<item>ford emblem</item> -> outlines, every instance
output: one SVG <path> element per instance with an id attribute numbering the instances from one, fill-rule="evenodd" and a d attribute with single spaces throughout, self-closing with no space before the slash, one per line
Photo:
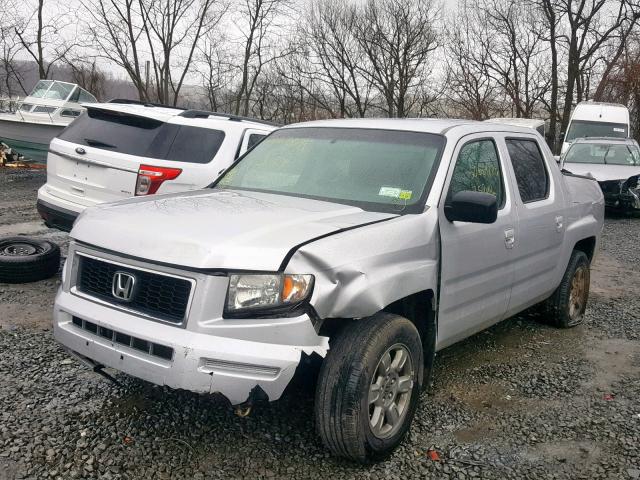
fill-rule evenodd
<path id="1" fill-rule="evenodd" d="M 82 147 L 78 147 L 74 150 L 79 154 L 85 155 L 84 154 L 86 153 L 85 149 L 81 148 Z"/>

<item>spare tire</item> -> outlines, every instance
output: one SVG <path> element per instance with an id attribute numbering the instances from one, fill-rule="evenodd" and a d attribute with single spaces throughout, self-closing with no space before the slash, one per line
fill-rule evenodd
<path id="1" fill-rule="evenodd" d="M 13 237 L 0 238 L 0 283 L 24 283 L 38 281 L 52 277 L 58 272 L 60 265 L 60 247 L 51 241 L 19 236 Z"/>

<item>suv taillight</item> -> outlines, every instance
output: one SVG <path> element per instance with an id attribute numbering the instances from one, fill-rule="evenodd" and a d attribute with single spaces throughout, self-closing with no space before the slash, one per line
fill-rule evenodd
<path id="1" fill-rule="evenodd" d="M 178 177 L 183 169 L 160 167 L 145 165 L 140 165 L 136 183 L 135 195 L 138 196 L 155 194 L 162 183 L 167 180 L 172 180 Z"/>

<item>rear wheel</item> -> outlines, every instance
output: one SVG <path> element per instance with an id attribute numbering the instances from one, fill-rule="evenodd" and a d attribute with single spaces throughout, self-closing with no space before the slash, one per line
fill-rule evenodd
<path id="1" fill-rule="evenodd" d="M 0 239 L 0 282 L 9 283 L 23 283 L 37 281 L 51 277 L 58 272 L 60 264 L 60 249 L 58 245 L 50 241 L 26 237 L 10 237 Z"/>
<path id="2" fill-rule="evenodd" d="M 418 331 L 410 321 L 397 315 L 386 313 L 380 313 L 369 318 L 355 321 L 345 328 L 331 343 L 331 348 L 323 363 L 316 393 L 315 415 L 318 431 L 324 443 L 334 454 L 362 462 L 380 459 L 390 454 L 400 443 L 410 427 L 419 399 L 424 367 L 422 347 Z"/>
<path id="3" fill-rule="evenodd" d="M 590 274 L 590 264 L 587 256 L 583 251 L 574 250 L 560 285 L 549 299 L 545 300 L 544 307 L 545 318 L 548 323 L 560 328 L 569 328 L 578 325 L 583 322 L 589 294 Z"/>

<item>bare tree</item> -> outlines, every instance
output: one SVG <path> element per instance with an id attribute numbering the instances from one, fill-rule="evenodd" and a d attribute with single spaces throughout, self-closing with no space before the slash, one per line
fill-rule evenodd
<path id="1" fill-rule="evenodd" d="M 640 138 L 640 32 L 632 31 L 627 38 L 621 53 L 616 62 L 607 64 L 606 72 L 598 86 L 596 94 L 598 100 L 620 103 L 628 106 L 630 111 L 631 129 L 636 139 Z M 616 44 L 614 52 L 619 48 Z"/>
<path id="2" fill-rule="evenodd" d="M 621 25 L 617 33 L 616 37 L 617 44 L 603 50 L 599 59 L 605 64 L 605 67 L 593 96 L 593 100 L 601 101 L 610 76 L 616 67 L 627 47 L 630 38 L 633 38 L 632 34 L 636 28 L 640 17 L 640 11 L 634 9 Z"/>
<path id="3" fill-rule="evenodd" d="M 357 8 L 357 18 L 353 25 L 360 48 L 366 60 L 360 70 L 384 99 L 385 105 L 383 112 L 390 117 L 404 117 L 410 112 L 413 106 L 410 93 L 421 82 L 425 82 L 430 74 L 428 59 L 438 45 L 438 38 L 435 26 L 441 12 L 432 0 L 369 0 L 362 6 Z"/>
<path id="4" fill-rule="evenodd" d="M 477 120 L 489 119 L 501 99 L 501 91 L 499 86 L 489 73 L 488 68 L 491 57 L 489 37 L 490 33 L 486 24 L 479 21 L 479 9 L 465 1 L 460 4 L 458 11 L 450 16 L 450 26 L 447 31 L 445 47 L 446 61 L 445 94 L 449 102 L 453 106 L 454 114 Z"/>
<path id="5" fill-rule="evenodd" d="M 55 9 L 58 13 L 53 16 L 46 16 L 44 10 L 45 0 L 38 0 L 35 4 L 28 2 L 22 7 L 21 12 L 26 10 L 30 12 L 27 16 L 21 18 L 20 24 L 15 27 L 15 32 L 27 54 L 35 61 L 40 79 L 45 79 L 49 77 L 52 66 L 62 60 L 76 44 L 62 37 L 61 32 L 71 27 L 75 22 L 70 12 L 62 9 L 59 3 L 56 3 Z"/>
<path id="6" fill-rule="evenodd" d="M 155 95 L 158 102 L 176 104 L 187 74 L 191 68 L 196 47 L 201 36 L 207 34 L 217 26 L 227 9 L 226 5 L 217 0 L 138 0 L 142 17 L 142 26 L 148 43 L 155 80 Z"/>
<path id="7" fill-rule="evenodd" d="M 226 4 L 219 0 L 81 0 L 90 18 L 87 27 L 90 38 L 97 49 L 97 53 L 125 70 L 135 87 L 141 100 L 176 104 L 188 73 L 192 70 L 193 60 L 200 37 L 209 33 L 219 22 L 226 9 Z M 152 68 L 147 72 L 144 66 L 146 57 Z"/>
<path id="8" fill-rule="evenodd" d="M 513 106 L 512 116 L 530 118 L 534 113 L 550 87 L 549 70 L 548 45 L 544 42 L 545 34 L 543 15 L 536 5 L 524 0 L 484 0 L 479 5 L 480 13 L 478 21 L 486 24 L 490 33 L 480 39 L 489 42 L 482 51 L 487 51 L 487 71 L 497 82 L 512 102 Z"/>
<path id="9" fill-rule="evenodd" d="M 552 151 L 557 152 L 557 133 L 558 111 L 559 83 L 559 59 L 558 46 L 559 24 L 562 16 L 557 13 L 557 4 L 558 0 L 539 0 L 539 5 L 543 12 L 546 23 L 547 34 L 546 39 L 549 45 L 550 55 L 550 98 L 547 110 L 550 116 L 550 123 L 547 135 L 547 141 Z"/>
<path id="10" fill-rule="evenodd" d="M 106 85 L 107 77 L 106 73 L 98 67 L 96 58 L 91 58 L 71 57 L 64 60 L 70 70 L 73 82 L 77 84 L 81 87 L 90 92 L 99 100 L 105 100 Z"/>
<path id="11" fill-rule="evenodd" d="M 207 97 L 208 108 L 214 111 L 230 111 L 233 101 L 231 89 L 233 78 L 233 67 L 229 58 L 230 54 L 227 49 L 225 44 L 227 40 L 216 31 L 214 31 L 203 37 L 199 50 L 198 61 L 199 65 L 198 69 L 206 97 Z"/>
<path id="12" fill-rule="evenodd" d="M 358 19 L 356 9 L 338 0 L 321 0 L 311 6 L 299 31 L 300 40 L 303 46 L 298 49 L 297 62 L 292 74 L 301 80 L 298 85 L 328 111 L 331 117 L 364 117 L 370 104 L 372 84 L 362 73 L 363 61 L 360 47 L 354 33 L 356 29 L 355 23 Z"/>
<path id="13" fill-rule="evenodd" d="M 87 28 L 91 43 L 95 46 L 97 55 L 124 69 L 136 89 L 139 99 L 145 101 L 150 100 L 142 66 L 141 47 L 141 38 L 143 34 L 142 15 L 139 9 L 138 0 L 80 0 L 88 17 Z"/>
<path id="14" fill-rule="evenodd" d="M 290 0 L 242 0 L 237 19 L 235 23 L 242 36 L 241 45 L 242 55 L 239 67 L 241 79 L 237 91 L 234 112 L 236 114 L 248 115 L 251 96 L 263 70 L 267 65 L 288 54 L 290 52 L 280 50 L 276 44 L 276 34 L 283 27 L 279 23 L 290 10 L 291 6 Z"/>
<path id="15" fill-rule="evenodd" d="M 631 5 L 625 0 L 620 0 L 614 4 L 605 0 L 559 0 L 553 7 L 557 9 L 558 14 L 566 19 L 567 27 L 567 33 L 561 37 L 567 46 L 567 75 L 563 109 L 561 131 L 565 131 L 569 121 L 574 98 L 577 96 L 579 102 L 584 96 L 584 85 L 580 81 L 580 77 L 592 63 L 593 58 L 601 48 L 621 26 L 629 16 Z"/>
<path id="16" fill-rule="evenodd" d="M 0 20 L 0 93 L 12 97 L 16 92 L 27 93 L 24 83 L 23 74 L 20 67 L 21 62 L 18 59 L 18 55 L 23 49 L 22 45 L 16 33 L 16 20 L 14 16 L 10 15 L 3 15 Z M 6 0 L 4 6 L 6 11 L 13 11 L 17 10 L 17 4 L 11 0 Z"/>

